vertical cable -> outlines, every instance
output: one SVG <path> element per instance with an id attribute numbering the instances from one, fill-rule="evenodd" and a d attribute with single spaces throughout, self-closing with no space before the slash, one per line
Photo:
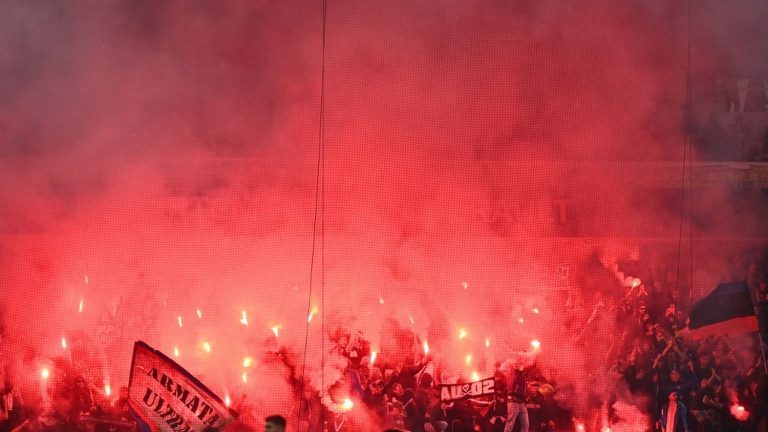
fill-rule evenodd
<path id="1" fill-rule="evenodd" d="M 327 0 L 322 0 L 322 34 L 321 57 L 320 96 L 318 136 L 317 164 L 315 182 L 315 198 L 312 229 L 312 240 L 309 279 L 309 287 L 306 316 L 309 317 L 312 312 L 312 303 L 313 281 L 317 239 L 318 212 L 320 213 L 321 223 L 320 265 L 321 301 L 321 383 L 320 390 L 324 389 L 324 360 L 325 356 L 324 339 L 325 332 L 324 323 L 325 306 L 324 301 L 324 287 L 325 271 L 324 267 L 325 231 L 325 177 L 324 173 L 325 155 L 325 114 L 325 63 Z M 300 393 L 299 397 L 302 403 L 297 413 L 297 426 L 301 419 L 306 381 L 305 377 L 309 334 L 309 318 L 307 318 L 305 332 L 300 383 Z"/>
<path id="2" fill-rule="evenodd" d="M 677 269 L 676 276 L 674 306 L 676 312 L 679 301 L 679 296 L 682 250 L 682 243 L 684 228 L 684 224 L 686 209 L 686 198 L 691 199 L 686 194 L 686 171 L 688 167 L 689 159 L 693 157 L 689 153 L 691 149 L 689 143 L 689 123 L 691 98 L 690 83 L 691 53 L 691 23 L 692 9 L 691 0 L 687 0 L 687 54 L 683 111 L 683 151 L 681 189 L 680 190 L 680 217 L 678 237 Z M 692 272 L 689 277 L 691 283 L 689 286 L 689 299 L 690 299 L 692 288 Z M 693 266 L 692 255 L 691 258 L 691 271 Z M 692 238 L 692 220 L 691 222 L 691 240 Z"/>

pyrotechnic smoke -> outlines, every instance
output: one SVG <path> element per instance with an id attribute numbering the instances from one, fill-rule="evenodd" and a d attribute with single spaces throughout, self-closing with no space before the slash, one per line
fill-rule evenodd
<path id="1" fill-rule="evenodd" d="M 75 360 L 114 395 L 126 383 L 133 341 L 142 340 L 161 350 L 243 409 L 243 422 L 257 422 L 266 414 L 291 412 L 304 363 L 307 388 L 325 393 L 341 378 L 346 359 L 331 352 L 333 332 L 360 333 L 377 353 L 375 364 L 393 364 L 429 353 L 452 380 L 487 376 L 514 351 L 537 349 L 539 366 L 566 392 L 606 396 L 614 392 L 606 367 L 619 342 L 613 315 L 597 306 L 633 274 L 621 266 L 645 258 L 668 261 L 678 253 L 675 241 L 641 253 L 642 237 L 677 239 L 680 203 L 676 180 L 651 170 L 653 161 L 681 159 L 681 107 L 686 47 L 684 6 L 668 4 L 663 11 L 638 2 L 486 2 L 457 5 L 417 2 L 375 5 L 353 2 L 329 2 L 327 49 L 324 262 L 316 255 L 311 297 L 309 289 L 316 168 L 320 71 L 320 4 L 287 1 L 238 3 L 86 2 L 6 2 L 0 5 L 0 171 L 0 268 L 3 377 L 44 400 L 41 381 L 56 378 L 56 357 Z M 700 237 L 735 215 L 727 192 L 698 195 L 707 224 L 695 227 Z M 712 264 L 741 246 L 696 258 Z M 573 398 L 571 408 L 585 416 L 584 399 Z M 648 185 L 672 183 L 665 194 Z"/>

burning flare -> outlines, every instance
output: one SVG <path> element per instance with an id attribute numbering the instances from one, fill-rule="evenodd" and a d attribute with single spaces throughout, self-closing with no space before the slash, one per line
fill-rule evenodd
<path id="1" fill-rule="evenodd" d="M 460 328 L 458 337 L 459 339 L 463 339 L 467 337 L 468 333 L 467 333 L 466 329 L 462 328 Z"/>
<path id="2" fill-rule="evenodd" d="M 240 323 L 247 326 L 248 324 L 247 314 L 245 310 L 244 309 L 241 313 L 241 316 Z"/>
<path id="3" fill-rule="evenodd" d="M 248 368 L 252 366 L 254 361 L 252 357 L 245 357 L 243 360 L 243 367 Z"/>
<path id="4" fill-rule="evenodd" d="M 272 332 L 274 333 L 275 337 L 278 337 L 279 335 L 279 326 L 275 325 L 276 326 L 271 327 Z"/>
<path id="5" fill-rule="evenodd" d="M 61 339 L 61 345 L 63 349 L 66 349 L 67 347 L 67 342 L 65 338 L 63 336 Z"/>
<path id="6" fill-rule="evenodd" d="M 425 340 L 422 345 L 423 345 L 423 348 L 424 354 L 429 354 L 429 345 L 427 341 Z"/>
<path id="7" fill-rule="evenodd" d="M 540 341 L 535 339 L 530 342 L 531 347 L 536 350 L 540 349 L 541 345 Z"/>
<path id="8" fill-rule="evenodd" d="M 740 421 L 746 421 L 749 417 L 749 412 L 745 408 L 745 407 L 741 405 L 735 404 L 736 405 L 731 405 L 729 409 L 732 416 L 736 419 Z"/>
<path id="9" fill-rule="evenodd" d="M 351 399 L 347 398 L 346 397 L 340 407 L 346 411 L 352 410 L 351 409 L 353 408 L 354 404 Z"/>
<path id="10" fill-rule="evenodd" d="M 377 351 L 372 351 L 371 353 L 370 360 L 370 364 L 373 365 L 377 357 Z"/>

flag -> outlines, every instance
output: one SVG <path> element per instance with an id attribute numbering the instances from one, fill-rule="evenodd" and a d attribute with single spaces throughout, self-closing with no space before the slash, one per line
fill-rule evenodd
<path id="1" fill-rule="evenodd" d="M 201 432 L 208 428 L 221 429 L 237 417 L 237 413 L 227 407 L 223 401 L 192 375 L 165 355 L 142 342 L 135 342 L 129 381 L 129 406 L 142 432 Z"/>
<path id="2" fill-rule="evenodd" d="M 697 339 L 716 334 L 754 332 L 758 330 L 758 325 L 754 310 L 750 292 L 746 281 L 720 284 L 711 293 L 694 304 L 691 310 L 689 328 L 693 337 Z"/>

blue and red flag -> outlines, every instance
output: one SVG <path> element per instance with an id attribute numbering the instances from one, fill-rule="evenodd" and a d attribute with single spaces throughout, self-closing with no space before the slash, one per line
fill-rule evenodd
<path id="1" fill-rule="evenodd" d="M 748 285 L 745 281 L 719 284 L 710 294 L 696 302 L 691 308 L 689 328 L 693 337 L 698 339 L 717 334 L 754 332 L 758 331 L 758 325 Z"/>

